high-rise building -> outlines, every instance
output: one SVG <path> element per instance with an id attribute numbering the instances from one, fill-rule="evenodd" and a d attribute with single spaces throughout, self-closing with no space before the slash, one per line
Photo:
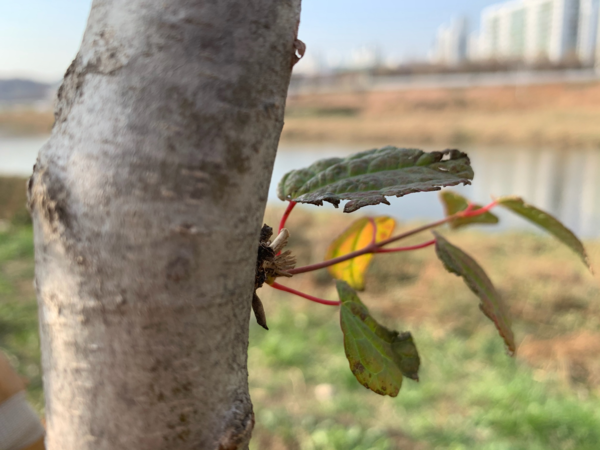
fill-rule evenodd
<path id="1" fill-rule="evenodd" d="M 431 61 L 437 64 L 441 64 L 451 66 L 459 65 L 467 59 L 467 50 L 469 37 L 468 28 L 468 23 L 466 18 L 463 17 L 454 19 L 448 24 L 442 25 L 438 30 L 435 43 L 434 48 L 431 54 Z"/>
<path id="2" fill-rule="evenodd" d="M 469 35 L 467 43 L 467 60 L 472 61 L 476 61 L 482 59 L 482 53 L 481 44 L 482 40 L 481 35 L 479 31 L 474 31 Z"/>
<path id="3" fill-rule="evenodd" d="M 481 18 L 481 57 L 488 59 L 533 61 L 544 58 L 557 62 L 576 52 L 580 16 L 579 12 L 580 0 L 514 0 L 508 2 L 492 5 L 483 10 Z"/>
<path id="4" fill-rule="evenodd" d="M 579 27 L 577 51 L 580 60 L 585 64 L 590 64 L 594 62 L 599 39 L 600 39 L 599 29 L 600 21 L 600 0 L 581 0 L 580 8 Z"/>
<path id="5" fill-rule="evenodd" d="M 599 13 L 597 29 L 596 51 L 595 62 L 596 70 L 599 74 L 600 72 L 600 13 Z"/>
<path id="6" fill-rule="evenodd" d="M 600 43 L 600 0 L 514 0 L 496 4 L 483 9 L 481 16 L 481 27 L 477 41 L 472 45 L 476 50 L 468 53 L 476 55 L 478 59 L 519 60 L 530 62 L 546 59 L 557 62 L 576 56 L 585 64 L 591 64 L 597 59 Z"/>

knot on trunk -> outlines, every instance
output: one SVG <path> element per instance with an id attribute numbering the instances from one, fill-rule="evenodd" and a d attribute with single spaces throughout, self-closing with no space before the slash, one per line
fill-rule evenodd
<path id="1" fill-rule="evenodd" d="M 276 278 L 281 276 L 292 277 L 289 271 L 295 267 L 296 260 L 289 250 L 282 253 L 281 252 L 288 242 L 290 234 L 288 230 L 284 228 L 280 231 L 279 235 L 271 242 L 270 240 L 273 234 L 273 228 L 264 224 L 261 230 L 256 264 L 255 285 L 255 290 L 253 295 L 252 306 L 257 322 L 267 330 L 266 319 L 262 303 L 255 291 L 265 283 L 272 284 Z"/>
<path id="2" fill-rule="evenodd" d="M 250 408 L 249 412 L 244 413 L 237 409 L 237 404 L 233 411 L 232 417 L 229 418 L 227 425 L 218 443 L 218 450 L 238 450 L 247 449 L 255 423 L 254 413 Z"/>

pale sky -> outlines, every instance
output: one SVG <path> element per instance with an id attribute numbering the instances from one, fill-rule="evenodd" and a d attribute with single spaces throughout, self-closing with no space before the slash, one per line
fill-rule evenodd
<path id="1" fill-rule="evenodd" d="M 345 56 L 360 45 L 377 45 L 385 56 L 404 59 L 416 57 L 425 58 L 432 45 L 437 27 L 454 16 L 463 14 L 470 18 L 472 28 L 477 27 L 480 10 L 484 7 L 498 2 L 495 0 L 303 0 L 302 20 L 299 37 L 307 44 L 308 52 L 325 56 L 336 55 Z M 0 78 L 23 77 L 50 82 L 58 82 L 75 55 L 80 43 L 92 0 L 0 0 Z"/>

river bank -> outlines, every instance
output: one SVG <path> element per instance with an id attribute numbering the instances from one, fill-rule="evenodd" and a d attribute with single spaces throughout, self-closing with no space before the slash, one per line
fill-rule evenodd
<path id="1" fill-rule="evenodd" d="M 600 82 L 521 86 L 497 86 L 445 89 L 418 89 L 398 91 L 358 92 L 289 96 L 282 142 L 316 142 L 329 141 L 367 144 L 372 146 L 392 143 L 396 145 L 438 145 L 442 147 L 472 145 L 500 146 L 521 145 L 567 149 L 573 147 L 598 148 L 600 143 Z"/>
<path id="2" fill-rule="evenodd" d="M 49 134 L 52 128 L 54 121 L 54 116 L 52 110 L 41 110 L 30 108 L 20 107 L 0 109 L 0 136 L 19 137 L 26 136 L 30 137 L 37 136 L 44 136 Z"/>

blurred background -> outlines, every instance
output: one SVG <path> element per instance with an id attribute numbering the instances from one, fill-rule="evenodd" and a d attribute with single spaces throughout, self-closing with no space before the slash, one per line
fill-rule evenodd
<path id="1" fill-rule="evenodd" d="M 516 359 L 508 358 L 492 324 L 478 311 L 477 300 L 459 279 L 446 273 L 431 249 L 376 257 L 367 276 L 367 291 L 360 295 L 376 317 L 393 329 L 412 331 L 422 358 L 421 384 L 406 381 L 397 399 L 382 398 L 360 387 L 347 367 L 336 310 L 265 288 L 259 293 L 265 304 L 270 331 L 251 325 L 250 382 L 257 420 L 253 449 L 600 449 L 600 283 L 565 248 L 522 221 L 502 215 L 502 226 L 446 233 L 484 266 L 510 306 L 519 347 Z M 340 156 L 389 144 L 430 150 L 458 148 L 470 154 L 476 175 L 472 186 L 455 189 L 475 201 L 486 204 L 492 196 L 516 194 L 555 215 L 585 240 L 593 263 L 600 268 L 600 0 L 519 0 L 499 3 L 485 0 L 424 0 L 417 2 L 390 0 L 304 0 L 299 38 L 307 44 L 307 54 L 294 68 L 281 144 L 276 161 L 265 222 L 277 224 L 283 208 L 274 191 L 283 174 L 327 156 Z M 33 271 L 32 230 L 25 207 L 25 181 L 53 124 L 53 102 L 63 74 L 76 54 L 91 4 L 90 0 L 24 0 L 0 4 L 0 347 L 29 382 L 29 396 L 42 414 L 43 408 Z M 288 224 L 292 234 L 291 247 L 302 264 L 321 260 L 329 243 L 353 220 L 332 208 L 298 207 Z M 365 208 L 359 213 L 395 216 L 401 229 L 444 215 L 435 192 L 391 200 L 392 205 Z M 329 299 L 336 295 L 327 271 L 301 276 L 286 284 Z"/>

